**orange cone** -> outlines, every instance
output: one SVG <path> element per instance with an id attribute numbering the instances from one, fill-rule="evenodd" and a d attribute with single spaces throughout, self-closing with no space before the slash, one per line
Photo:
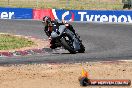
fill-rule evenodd
<path id="1" fill-rule="evenodd" d="M 85 77 L 87 78 L 88 76 L 88 72 L 84 70 L 84 67 L 82 70 L 82 75 L 80 76 Z"/>

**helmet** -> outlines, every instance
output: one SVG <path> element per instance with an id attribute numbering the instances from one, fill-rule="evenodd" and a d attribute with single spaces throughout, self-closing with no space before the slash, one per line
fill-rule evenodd
<path id="1" fill-rule="evenodd" d="M 44 16 L 43 19 L 42 23 L 45 23 L 43 24 L 48 25 L 50 22 L 51 24 L 51 18 L 48 16 Z"/>

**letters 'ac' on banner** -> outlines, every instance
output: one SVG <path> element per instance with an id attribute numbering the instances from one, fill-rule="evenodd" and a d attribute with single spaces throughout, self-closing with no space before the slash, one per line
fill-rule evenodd
<path id="1" fill-rule="evenodd" d="M 54 18 L 54 17 L 52 13 L 52 9 L 34 9 L 33 12 L 33 19 L 38 20 L 43 20 L 41 19 L 45 16 L 50 16 L 53 20 Z"/>

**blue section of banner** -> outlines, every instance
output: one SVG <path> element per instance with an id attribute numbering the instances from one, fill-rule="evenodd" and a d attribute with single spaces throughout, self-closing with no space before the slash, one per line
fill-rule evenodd
<path id="1" fill-rule="evenodd" d="M 73 21 L 81 21 L 96 22 L 125 22 L 132 23 L 132 11 L 126 11 L 116 10 L 112 11 L 106 10 L 55 10 L 55 13 L 57 14 L 55 14 L 57 18 L 61 20 L 63 19 Z"/>
<path id="2" fill-rule="evenodd" d="M 33 15 L 33 10 L 29 8 L 5 8 L 1 7 L 0 10 L 0 18 L 3 19 L 32 19 L 33 18 L 32 13 Z"/>

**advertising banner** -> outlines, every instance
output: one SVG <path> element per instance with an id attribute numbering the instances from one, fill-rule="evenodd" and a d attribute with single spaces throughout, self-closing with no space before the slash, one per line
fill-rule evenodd
<path id="1" fill-rule="evenodd" d="M 32 19 L 33 18 L 32 15 L 33 10 L 29 8 L 0 8 L 0 18 L 3 19 Z"/>
<path id="2" fill-rule="evenodd" d="M 52 18 L 53 19 L 54 19 L 53 12 L 52 14 L 52 9 L 33 9 L 33 19 L 38 20 L 43 20 L 41 19 L 45 16 L 48 16 Z"/>
<path id="3" fill-rule="evenodd" d="M 62 20 L 62 19 L 70 21 L 80 21 L 95 22 L 123 22 L 132 23 L 132 11 L 126 11 L 116 10 L 112 11 L 111 9 L 111 11 L 103 10 L 58 10 L 52 9 L 53 14 L 55 18 L 55 19 L 59 19 Z"/>
<path id="4" fill-rule="evenodd" d="M 45 16 L 49 16 L 53 19 L 57 19 L 61 20 L 63 19 L 69 21 L 80 21 L 84 22 L 82 21 L 93 22 L 119 22 L 128 23 L 132 23 L 132 11 L 113 10 L 68 10 L 52 9 L 38 9 L 22 8 L 5 8 L 1 7 L 0 10 L 0 18 L 3 19 L 28 19 L 43 20 L 41 19 Z"/>

